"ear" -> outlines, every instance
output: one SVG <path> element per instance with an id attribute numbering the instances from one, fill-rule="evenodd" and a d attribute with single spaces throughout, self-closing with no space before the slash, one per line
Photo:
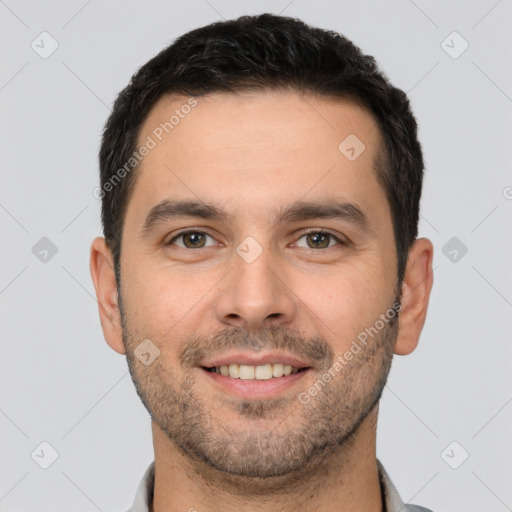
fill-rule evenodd
<path id="1" fill-rule="evenodd" d="M 409 252 L 407 265 L 403 283 L 401 300 L 402 308 L 399 317 L 399 330 L 394 352 L 398 355 L 407 355 L 414 351 L 417 346 L 421 332 L 423 328 L 427 312 L 428 304 L 433 282 L 432 262 L 433 258 L 433 246 L 430 240 L 421 237 L 415 241 Z"/>
<path id="2" fill-rule="evenodd" d="M 100 321 L 105 339 L 110 347 L 120 354 L 126 354 L 122 338 L 122 331 L 120 311 L 118 305 L 118 298 L 113 261 L 110 250 L 107 245 L 105 239 L 101 237 L 98 237 L 93 240 L 91 247 L 90 260 L 90 270 L 96 293 L 99 309 Z"/>

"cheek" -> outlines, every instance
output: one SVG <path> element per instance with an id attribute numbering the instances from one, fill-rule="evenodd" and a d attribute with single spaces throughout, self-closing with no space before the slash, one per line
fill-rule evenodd
<path id="1" fill-rule="evenodd" d="M 373 325 L 381 313 L 385 313 L 390 304 L 388 304 L 389 291 L 389 283 L 383 281 L 382 275 L 366 267 L 364 272 L 354 269 L 338 274 L 334 273 L 328 278 L 323 279 L 322 285 L 317 282 L 315 287 L 310 283 L 298 294 L 303 300 L 307 307 L 314 313 L 311 317 L 317 328 L 326 338 L 332 342 L 333 349 L 337 352 L 345 350 L 351 343 L 354 338 L 367 327 Z"/>
<path id="2" fill-rule="evenodd" d="M 176 324 L 194 304 L 194 295 L 187 291 L 193 288 L 169 273 L 156 268 L 152 269 L 149 265 L 141 266 L 132 265 L 126 267 L 128 278 L 123 281 L 123 302 L 132 328 L 138 331 L 145 331 L 145 335 L 161 336 Z"/>

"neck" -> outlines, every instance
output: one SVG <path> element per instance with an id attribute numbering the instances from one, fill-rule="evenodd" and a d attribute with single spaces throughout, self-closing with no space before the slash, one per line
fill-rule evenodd
<path id="1" fill-rule="evenodd" d="M 336 510 L 342 512 L 382 512 L 383 508 L 376 458 L 376 428 L 378 407 L 375 407 L 349 439 L 343 445 L 333 448 L 327 453 L 319 456 L 299 472 L 279 477 L 257 479 L 221 473 L 211 468 L 204 463 L 183 454 L 156 424 L 152 421 L 153 439 L 155 454 L 155 481 L 153 505 L 150 512 L 198 511 L 205 512 L 228 512 L 240 510 L 247 512 L 294 511 L 298 508 L 314 512 L 322 510 Z"/>

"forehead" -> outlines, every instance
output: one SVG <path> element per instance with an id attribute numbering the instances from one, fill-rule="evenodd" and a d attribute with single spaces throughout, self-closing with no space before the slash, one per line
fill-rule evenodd
<path id="1" fill-rule="evenodd" d="M 357 199 L 372 208 L 371 201 L 385 201 L 385 194 L 376 180 L 375 159 L 381 147 L 380 133 L 373 117 L 367 110 L 352 102 L 300 95 L 291 91 L 266 92 L 222 93 L 195 98 L 179 96 L 165 96 L 154 105 L 139 132 L 138 146 L 152 146 L 137 168 L 137 178 L 127 213 L 140 216 L 155 204 L 170 197 L 179 199 L 192 198 L 227 205 L 226 209 L 239 211 L 241 215 L 260 215 L 264 213 L 261 207 L 303 198 L 312 199 L 328 192 L 331 197 L 337 191 L 340 198 Z"/>

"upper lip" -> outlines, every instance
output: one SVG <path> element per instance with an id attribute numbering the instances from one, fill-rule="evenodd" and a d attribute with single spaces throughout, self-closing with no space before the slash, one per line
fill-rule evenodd
<path id="1" fill-rule="evenodd" d="M 220 355 L 213 357 L 201 362 L 200 366 L 212 368 L 210 367 L 228 366 L 231 364 L 241 364 L 251 366 L 258 366 L 268 364 L 272 364 L 281 363 L 285 365 L 289 365 L 296 368 L 301 368 L 312 367 L 313 365 L 306 361 L 282 352 L 272 352 L 262 353 L 257 355 L 252 352 L 231 352 L 228 354 Z"/>

